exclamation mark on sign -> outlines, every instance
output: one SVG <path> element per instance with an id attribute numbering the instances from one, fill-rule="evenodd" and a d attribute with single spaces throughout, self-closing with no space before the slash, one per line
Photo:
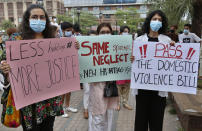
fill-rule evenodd
<path id="1" fill-rule="evenodd" d="M 147 46 L 148 45 L 143 45 L 144 51 L 144 58 L 146 58 Z"/>
<path id="2" fill-rule="evenodd" d="M 188 54 L 186 58 L 187 59 L 189 59 L 189 57 L 193 49 L 194 48 L 190 48 L 188 52 Z"/>
<path id="3" fill-rule="evenodd" d="M 143 53 L 142 55 L 143 51 L 142 53 L 142 47 L 139 47 L 141 55 L 141 58 L 143 58 Z"/>
<path id="4" fill-rule="evenodd" d="M 193 50 L 191 56 L 190 55 L 189 60 L 191 60 L 191 59 L 194 54 L 196 50 Z"/>

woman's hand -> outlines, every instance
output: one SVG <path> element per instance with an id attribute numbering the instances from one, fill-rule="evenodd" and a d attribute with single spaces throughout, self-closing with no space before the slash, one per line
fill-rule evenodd
<path id="1" fill-rule="evenodd" d="M 170 46 L 175 46 L 175 41 L 171 41 Z"/>
<path id="2" fill-rule="evenodd" d="M 8 74 L 10 70 L 10 65 L 5 61 L 1 61 L 0 68 L 6 76 L 7 74 L 8 76 Z"/>
<path id="3" fill-rule="evenodd" d="M 130 59 L 131 63 L 133 63 L 135 59 L 135 56 L 132 56 L 131 54 Z"/>
<path id="4" fill-rule="evenodd" d="M 78 41 L 75 42 L 75 47 L 76 49 L 80 49 L 80 45 Z"/>

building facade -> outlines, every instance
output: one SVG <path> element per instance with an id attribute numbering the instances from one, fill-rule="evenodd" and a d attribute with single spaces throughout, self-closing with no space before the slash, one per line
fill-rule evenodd
<path id="1" fill-rule="evenodd" d="M 114 27 L 116 24 L 116 20 L 115 15 L 118 9 L 124 10 L 131 7 L 136 8 L 138 13 L 139 13 L 141 18 L 146 18 L 146 15 L 149 10 L 149 4 L 145 3 L 146 0 L 64 0 L 65 8 L 69 15 L 71 15 L 71 12 L 75 11 L 86 11 L 92 14 L 97 17 L 100 22 L 106 22 L 111 23 Z"/>
<path id="2" fill-rule="evenodd" d="M 9 20 L 11 21 L 17 26 L 21 23 L 24 11 L 32 4 L 37 4 L 35 3 L 41 4 L 43 5 L 47 12 L 49 16 L 56 16 L 58 14 L 64 14 L 65 12 L 64 5 L 64 1 L 62 0 L 0 0 L 0 23 L 4 20 Z"/>

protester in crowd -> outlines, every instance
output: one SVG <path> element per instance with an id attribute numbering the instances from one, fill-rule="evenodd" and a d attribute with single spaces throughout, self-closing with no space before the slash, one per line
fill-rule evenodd
<path id="1" fill-rule="evenodd" d="M 62 24 L 61 22 L 61 27 L 63 34 L 64 37 L 72 37 L 73 35 L 73 25 L 71 23 L 67 22 L 63 22 Z"/>
<path id="2" fill-rule="evenodd" d="M 55 37 L 58 38 L 60 38 L 60 35 L 59 26 L 52 25 L 53 31 L 55 33 Z"/>
<path id="3" fill-rule="evenodd" d="M 63 113 L 65 114 L 61 116 L 63 117 L 67 117 L 69 116 L 66 111 L 72 112 L 74 113 L 78 112 L 78 109 L 71 107 L 70 104 L 71 92 L 64 95 L 63 96 L 62 98 L 63 104 L 65 99 L 65 104 L 64 108 L 63 108 L 65 112 Z M 73 30 L 73 25 L 71 23 L 67 22 L 63 22 L 61 25 L 61 27 L 63 34 L 64 37 L 73 37 L 73 32 L 72 34 Z"/>
<path id="4" fill-rule="evenodd" d="M 104 97 L 104 89 L 106 85 L 106 82 L 97 82 L 95 83 L 90 83 L 89 105 L 89 131 L 111 131 L 115 129 L 116 128 L 115 124 L 116 122 L 114 119 L 114 110 L 118 108 L 118 104 L 119 100 L 118 97 Z M 99 25 L 97 29 L 97 34 L 100 35 L 111 35 L 112 33 L 112 29 L 110 24 L 106 23 L 103 23 Z"/>
<path id="5" fill-rule="evenodd" d="M 89 98 L 89 92 L 90 88 L 88 83 L 83 83 L 83 85 L 82 85 L 84 89 L 83 101 L 84 109 L 84 113 L 83 114 L 85 119 L 88 119 L 89 115 L 88 112 Z M 90 31 L 86 34 L 89 36 L 95 36 L 96 35 L 96 31 L 91 30 L 92 31 Z"/>
<path id="6" fill-rule="evenodd" d="M 6 32 L 7 32 L 7 34 L 9 37 L 10 38 L 12 34 L 17 32 L 17 29 L 15 28 L 8 28 Z"/>
<path id="7" fill-rule="evenodd" d="M 59 26 L 57 22 L 57 18 L 54 16 L 52 16 L 51 23 L 51 25 Z"/>
<path id="8" fill-rule="evenodd" d="M 138 89 L 140 90 L 133 90 L 133 92 L 136 96 L 136 110 L 135 127 L 135 131 L 148 131 L 148 126 L 150 131 L 162 131 L 164 114 L 166 103 L 167 92 L 155 91 Z M 144 24 L 142 29 L 145 34 L 137 38 L 136 41 L 143 42 L 154 42 L 171 43 L 171 47 L 174 43 L 168 36 L 162 35 L 167 32 L 166 31 L 167 27 L 167 19 L 165 15 L 162 11 L 159 10 L 155 10 L 149 14 L 145 20 Z M 137 46 L 139 45 L 134 45 Z"/>
<path id="9" fill-rule="evenodd" d="M 178 36 L 178 34 L 176 32 L 178 28 L 177 25 L 173 25 L 169 27 L 171 28 L 170 29 L 168 33 L 167 32 L 167 36 L 171 38 L 173 41 L 178 42 L 179 41 Z"/>
<path id="10" fill-rule="evenodd" d="M 24 131 L 53 131 L 54 122 L 55 120 L 55 116 L 59 116 L 63 114 L 64 113 L 62 105 L 62 100 L 61 95 L 57 97 L 51 98 L 31 105 L 24 107 L 20 110 L 21 118 L 21 122 L 23 130 Z M 43 7 L 39 5 L 33 4 L 25 11 L 20 32 L 21 32 L 21 38 L 24 40 L 37 39 L 41 39 L 52 38 L 56 37 L 51 27 L 48 15 Z M 1 63 L 0 68 L 3 72 L 5 80 L 4 85 L 8 85 L 9 83 L 9 75 L 10 67 L 5 60 L 6 60 L 6 56 L 4 51 L 4 53 L 1 57 Z M 76 48 L 79 48 L 79 45 L 77 44 Z"/>
<path id="11" fill-rule="evenodd" d="M 80 25 L 77 23 L 76 22 L 73 26 L 74 36 L 81 36 L 81 32 Z"/>
<path id="12" fill-rule="evenodd" d="M 119 94 L 119 103 L 120 101 L 119 105 L 119 109 L 120 109 L 120 105 L 123 104 L 123 107 L 129 110 L 132 110 L 133 109 L 128 103 L 129 94 L 130 90 L 130 80 L 120 80 L 116 81 L 116 83 L 118 88 Z M 120 35 L 129 35 L 130 29 L 128 26 L 122 26 L 120 29 Z"/>
<path id="13" fill-rule="evenodd" d="M 201 42 L 201 40 L 195 33 L 191 33 L 191 24 L 185 24 L 184 27 L 183 33 L 179 35 L 179 42 L 182 43 L 197 43 Z"/>

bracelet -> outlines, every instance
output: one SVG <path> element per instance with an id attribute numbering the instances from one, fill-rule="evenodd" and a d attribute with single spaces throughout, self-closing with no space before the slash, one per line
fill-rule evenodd
<path id="1" fill-rule="evenodd" d="M 4 87 L 4 88 L 8 88 L 10 85 L 10 83 L 9 83 L 5 86 Z"/>

